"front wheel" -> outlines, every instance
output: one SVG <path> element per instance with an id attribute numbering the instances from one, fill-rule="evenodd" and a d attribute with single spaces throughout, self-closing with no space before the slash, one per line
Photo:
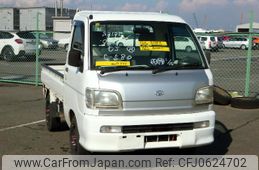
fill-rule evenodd
<path id="1" fill-rule="evenodd" d="M 81 145 L 79 142 L 80 137 L 77 124 L 76 119 L 74 116 L 71 121 L 70 132 L 69 134 L 70 140 L 71 154 L 74 155 L 81 155 L 86 154 L 84 155 L 91 154 L 85 150 Z"/>

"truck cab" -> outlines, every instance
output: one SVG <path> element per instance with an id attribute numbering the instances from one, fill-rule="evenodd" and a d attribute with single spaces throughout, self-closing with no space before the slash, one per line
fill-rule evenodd
<path id="1" fill-rule="evenodd" d="M 214 139 L 213 136 L 215 120 L 215 113 L 212 109 L 213 95 L 212 89 L 213 81 L 208 62 L 196 38 L 188 24 L 179 17 L 166 14 L 156 13 L 115 12 L 82 11 L 77 13 L 74 19 L 70 45 L 68 49 L 66 64 L 62 66 L 44 65 L 42 72 L 42 80 L 44 87 L 45 96 L 49 96 L 49 104 L 54 102 L 63 110 L 57 109 L 64 114 L 65 120 L 70 128 L 70 141 L 72 153 L 80 153 L 86 150 L 92 152 L 114 152 L 132 150 L 159 148 L 180 148 L 195 147 L 212 143 Z M 132 37 L 125 43 L 107 42 L 108 37 Z M 48 116 L 48 122 L 55 120 L 61 114 L 51 114 L 46 112 Z M 192 46 L 191 50 L 186 51 L 187 47 L 180 47 L 179 44 Z M 178 42 L 187 39 L 188 43 Z M 57 72 L 55 78 L 53 72 Z M 56 79 L 59 73 L 59 80 Z"/>

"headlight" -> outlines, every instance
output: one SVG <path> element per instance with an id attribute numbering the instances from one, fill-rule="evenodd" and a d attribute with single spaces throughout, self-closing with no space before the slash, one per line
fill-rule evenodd
<path id="1" fill-rule="evenodd" d="M 88 108 L 95 109 L 118 109 L 122 108 L 122 101 L 121 97 L 118 93 L 114 91 L 100 90 L 86 89 L 86 104 Z"/>
<path id="2" fill-rule="evenodd" d="M 195 98 L 195 103 L 198 104 L 209 104 L 213 102 L 213 88 L 210 86 L 206 86 L 208 87 L 199 88 L 201 89 L 197 90 Z"/>

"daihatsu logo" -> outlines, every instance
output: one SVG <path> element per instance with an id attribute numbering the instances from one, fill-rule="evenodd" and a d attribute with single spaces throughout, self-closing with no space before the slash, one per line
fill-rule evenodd
<path id="1" fill-rule="evenodd" d="M 160 90 L 156 91 L 155 95 L 158 96 L 163 96 L 164 95 L 164 91 L 163 90 Z"/>

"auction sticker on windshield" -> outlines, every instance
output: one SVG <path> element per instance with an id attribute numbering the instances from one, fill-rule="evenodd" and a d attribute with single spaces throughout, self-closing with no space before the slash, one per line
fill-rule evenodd
<path id="1" fill-rule="evenodd" d="M 96 61 L 96 66 L 130 66 L 130 61 Z"/>
<path id="2" fill-rule="evenodd" d="M 140 49 L 140 51 L 156 51 L 169 52 L 170 51 L 169 47 L 157 46 L 141 46 Z"/>
<path id="3" fill-rule="evenodd" d="M 140 45 L 143 46 L 167 46 L 167 42 L 165 41 L 139 41 Z"/>

